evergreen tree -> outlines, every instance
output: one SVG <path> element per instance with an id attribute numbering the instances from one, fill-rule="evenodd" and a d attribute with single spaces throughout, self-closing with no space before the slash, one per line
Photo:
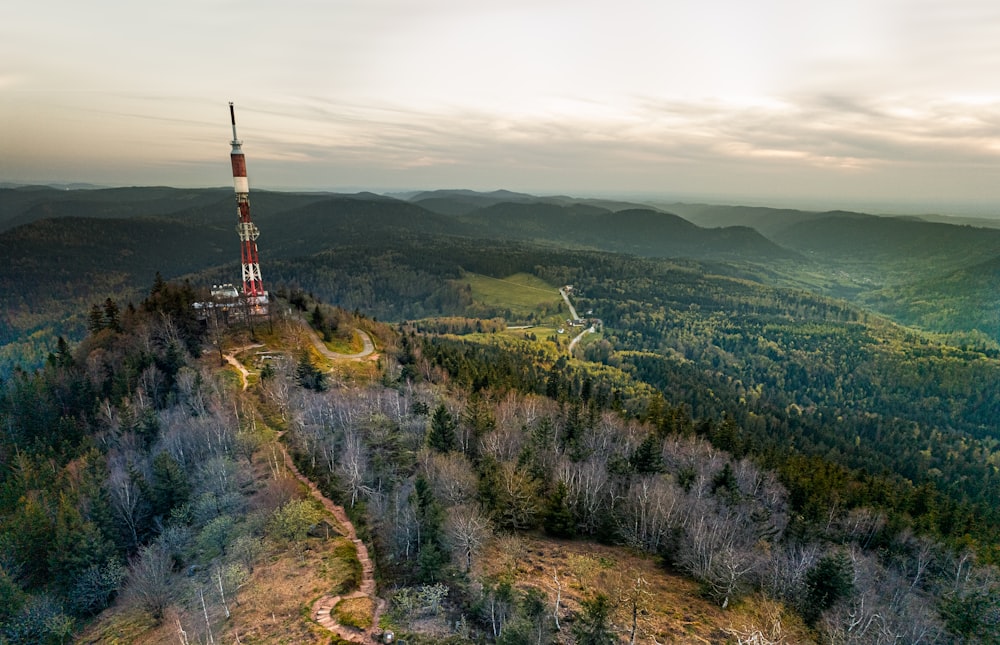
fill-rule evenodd
<path id="1" fill-rule="evenodd" d="M 555 491 L 548 500 L 543 518 L 543 526 L 546 532 L 556 537 L 565 538 L 575 537 L 575 522 L 571 509 L 567 506 L 568 489 L 564 481 L 559 481 Z"/>
<path id="2" fill-rule="evenodd" d="M 316 391 L 323 391 L 326 389 L 325 376 L 312 362 L 307 352 L 302 352 L 296 367 L 295 377 L 297 382 L 304 388 Z"/>
<path id="3" fill-rule="evenodd" d="M 418 577 L 420 582 L 435 582 L 440 579 L 444 566 L 447 561 L 447 556 L 442 544 L 442 529 L 444 522 L 444 510 L 435 497 L 431 485 L 423 476 L 416 477 L 412 501 L 415 505 L 419 534 L 417 562 L 418 566 Z"/>
<path id="4" fill-rule="evenodd" d="M 167 517 L 171 510 L 187 501 L 190 495 L 190 484 L 186 474 L 178 463 L 167 451 L 157 454 L 152 463 L 152 469 L 153 481 L 150 492 L 151 504 L 153 516 Z"/>
<path id="5" fill-rule="evenodd" d="M 662 449 L 662 442 L 655 433 L 651 433 L 645 437 L 643 441 L 635 450 L 630 461 L 634 472 L 641 474 L 649 474 L 658 473 L 663 471 Z"/>
<path id="6" fill-rule="evenodd" d="M 850 561 L 842 551 L 832 554 L 827 554 L 811 569 L 806 573 L 805 580 L 806 591 L 802 608 L 803 616 L 809 625 L 814 625 L 824 611 L 832 606 L 840 599 L 849 597 L 853 590 L 853 567 Z"/>
<path id="7" fill-rule="evenodd" d="M 452 416 L 443 403 L 440 403 L 433 413 L 427 438 L 427 445 L 437 452 L 444 453 L 455 451 L 458 447 L 458 441 L 456 435 L 457 426 Z"/>
<path id="8" fill-rule="evenodd" d="M 93 304 L 89 312 L 87 328 L 91 334 L 95 334 L 105 328 L 104 315 L 99 304 Z"/>
<path id="9" fill-rule="evenodd" d="M 730 498 L 734 498 L 738 497 L 740 493 L 739 486 L 731 466 L 729 462 L 726 462 L 722 469 L 714 477 L 712 483 L 712 490 L 713 494 L 721 494 L 726 497 Z"/>
<path id="10" fill-rule="evenodd" d="M 586 599 L 582 601 L 584 612 L 573 625 L 572 630 L 578 645 L 614 645 L 616 639 L 611 630 L 610 617 L 612 606 L 607 595 L 600 593 L 591 599 Z"/>
<path id="11" fill-rule="evenodd" d="M 106 300 L 103 306 L 103 313 L 105 325 L 108 328 L 120 333 L 122 330 L 119 306 L 109 296 Z"/>

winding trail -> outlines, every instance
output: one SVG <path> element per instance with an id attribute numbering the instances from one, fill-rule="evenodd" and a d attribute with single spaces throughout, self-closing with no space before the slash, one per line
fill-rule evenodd
<path id="1" fill-rule="evenodd" d="M 242 390 L 245 391 L 248 389 L 248 384 L 249 370 L 234 356 L 238 353 L 246 350 L 261 347 L 265 345 L 258 343 L 235 348 L 224 354 L 224 359 L 240 373 L 242 384 Z"/>
<path id="2" fill-rule="evenodd" d="M 363 343 L 363 347 L 362 351 L 352 354 L 345 354 L 334 352 L 328 348 L 312 327 L 303 319 L 299 318 L 298 320 L 307 333 L 314 347 L 325 357 L 332 360 L 362 359 L 372 355 L 375 351 L 374 343 L 370 335 L 366 332 L 360 329 L 354 329 L 355 333 L 361 337 Z"/>
<path id="3" fill-rule="evenodd" d="M 279 441 L 286 467 L 299 481 L 307 487 L 311 495 L 321 503 L 324 508 L 334 516 L 348 538 L 355 544 L 358 559 L 362 568 L 362 578 L 359 590 L 345 595 L 324 595 L 313 603 L 311 616 L 314 621 L 346 640 L 357 643 L 374 642 L 378 628 L 379 619 L 386 607 L 386 602 L 375 594 L 374 566 L 363 541 L 358 538 L 354 527 L 343 508 L 335 504 L 323 495 L 316 484 L 300 473 L 284 445 Z M 333 610 L 342 599 L 369 597 L 374 605 L 371 626 L 365 631 L 339 624 L 333 616 Z"/>
<path id="4" fill-rule="evenodd" d="M 324 496 L 315 483 L 306 477 L 299 471 L 283 443 L 280 439 L 284 432 L 278 433 L 277 443 L 281 451 L 286 468 L 308 489 L 311 496 L 318 501 L 336 520 L 344 536 L 348 538 L 354 543 L 358 559 L 362 569 L 362 575 L 359 590 L 343 595 L 324 595 L 313 603 L 311 614 L 313 620 L 328 630 L 337 634 L 341 639 L 356 643 L 376 642 L 379 620 L 386 607 L 386 601 L 376 595 L 376 584 L 374 578 L 374 565 L 369 555 L 367 547 L 362 540 L 358 538 L 355 528 L 343 508 Z M 366 630 L 361 630 L 338 623 L 334 617 L 333 610 L 340 601 L 354 598 L 369 598 L 373 604 L 371 626 Z M 247 388 L 249 370 L 235 358 L 235 353 L 256 347 L 263 347 L 262 343 L 236 348 L 225 355 L 226 361 L 237 369 L 241 375 L 244 392 Z M 366 333 L 358 330 L 366 340 L 365 345 L 366 354 L 363 350 L 361 357 L 371 354 L 374 350 L 373 343 Z"/>

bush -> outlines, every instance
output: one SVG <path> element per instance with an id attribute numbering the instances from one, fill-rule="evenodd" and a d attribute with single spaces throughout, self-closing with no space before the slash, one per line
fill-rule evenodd
<path id="1" fill-rule="evenodd" d="M 323 511 L 310 500 L 291 500 L 277 510 L 267 524 L 268 535 L 280 542 L 293 543 L 304 541 L 310 528 L 322 519 Z"/>

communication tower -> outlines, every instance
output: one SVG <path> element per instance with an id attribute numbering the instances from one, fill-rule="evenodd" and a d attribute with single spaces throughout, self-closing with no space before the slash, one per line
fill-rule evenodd
<path id="1" fill-rule="evenodd" d="M 242 272 L 242 295 L 255 310 L 255 313 L 266 313 L 268 294 L 263 287 L 256 240 L 259 236 L 259 230 L 250 218 L 249 187 L 247 176 L 245 156 L 241 148 L 242 143 L 237 137 L 234 106 L 231 101 L 229 104 L 233 135 L 231 157 L 234 185 L 238 211 L 238 219 L 237 230 L 241 244 Z"/>

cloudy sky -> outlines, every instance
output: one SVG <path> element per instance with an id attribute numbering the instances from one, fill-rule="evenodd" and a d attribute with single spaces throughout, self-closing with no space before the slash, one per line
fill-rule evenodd
<path id="1" fill-rule="evenodd" d="M 222 186 L 230 184 L 228 101 L 234 101 L 252 187 L 383 190 L 458 187 L 576 194 L 639 195 L 807 205 L 908 204 L 939 211 L 975 205 L 1000 214 L 1000 2 L 990 0 L 467 0 L 179 0 L 151 4 L 132 0 L 8 0 L 0 5 L 0 181 L 76 181 L 110 185 Z"/>

